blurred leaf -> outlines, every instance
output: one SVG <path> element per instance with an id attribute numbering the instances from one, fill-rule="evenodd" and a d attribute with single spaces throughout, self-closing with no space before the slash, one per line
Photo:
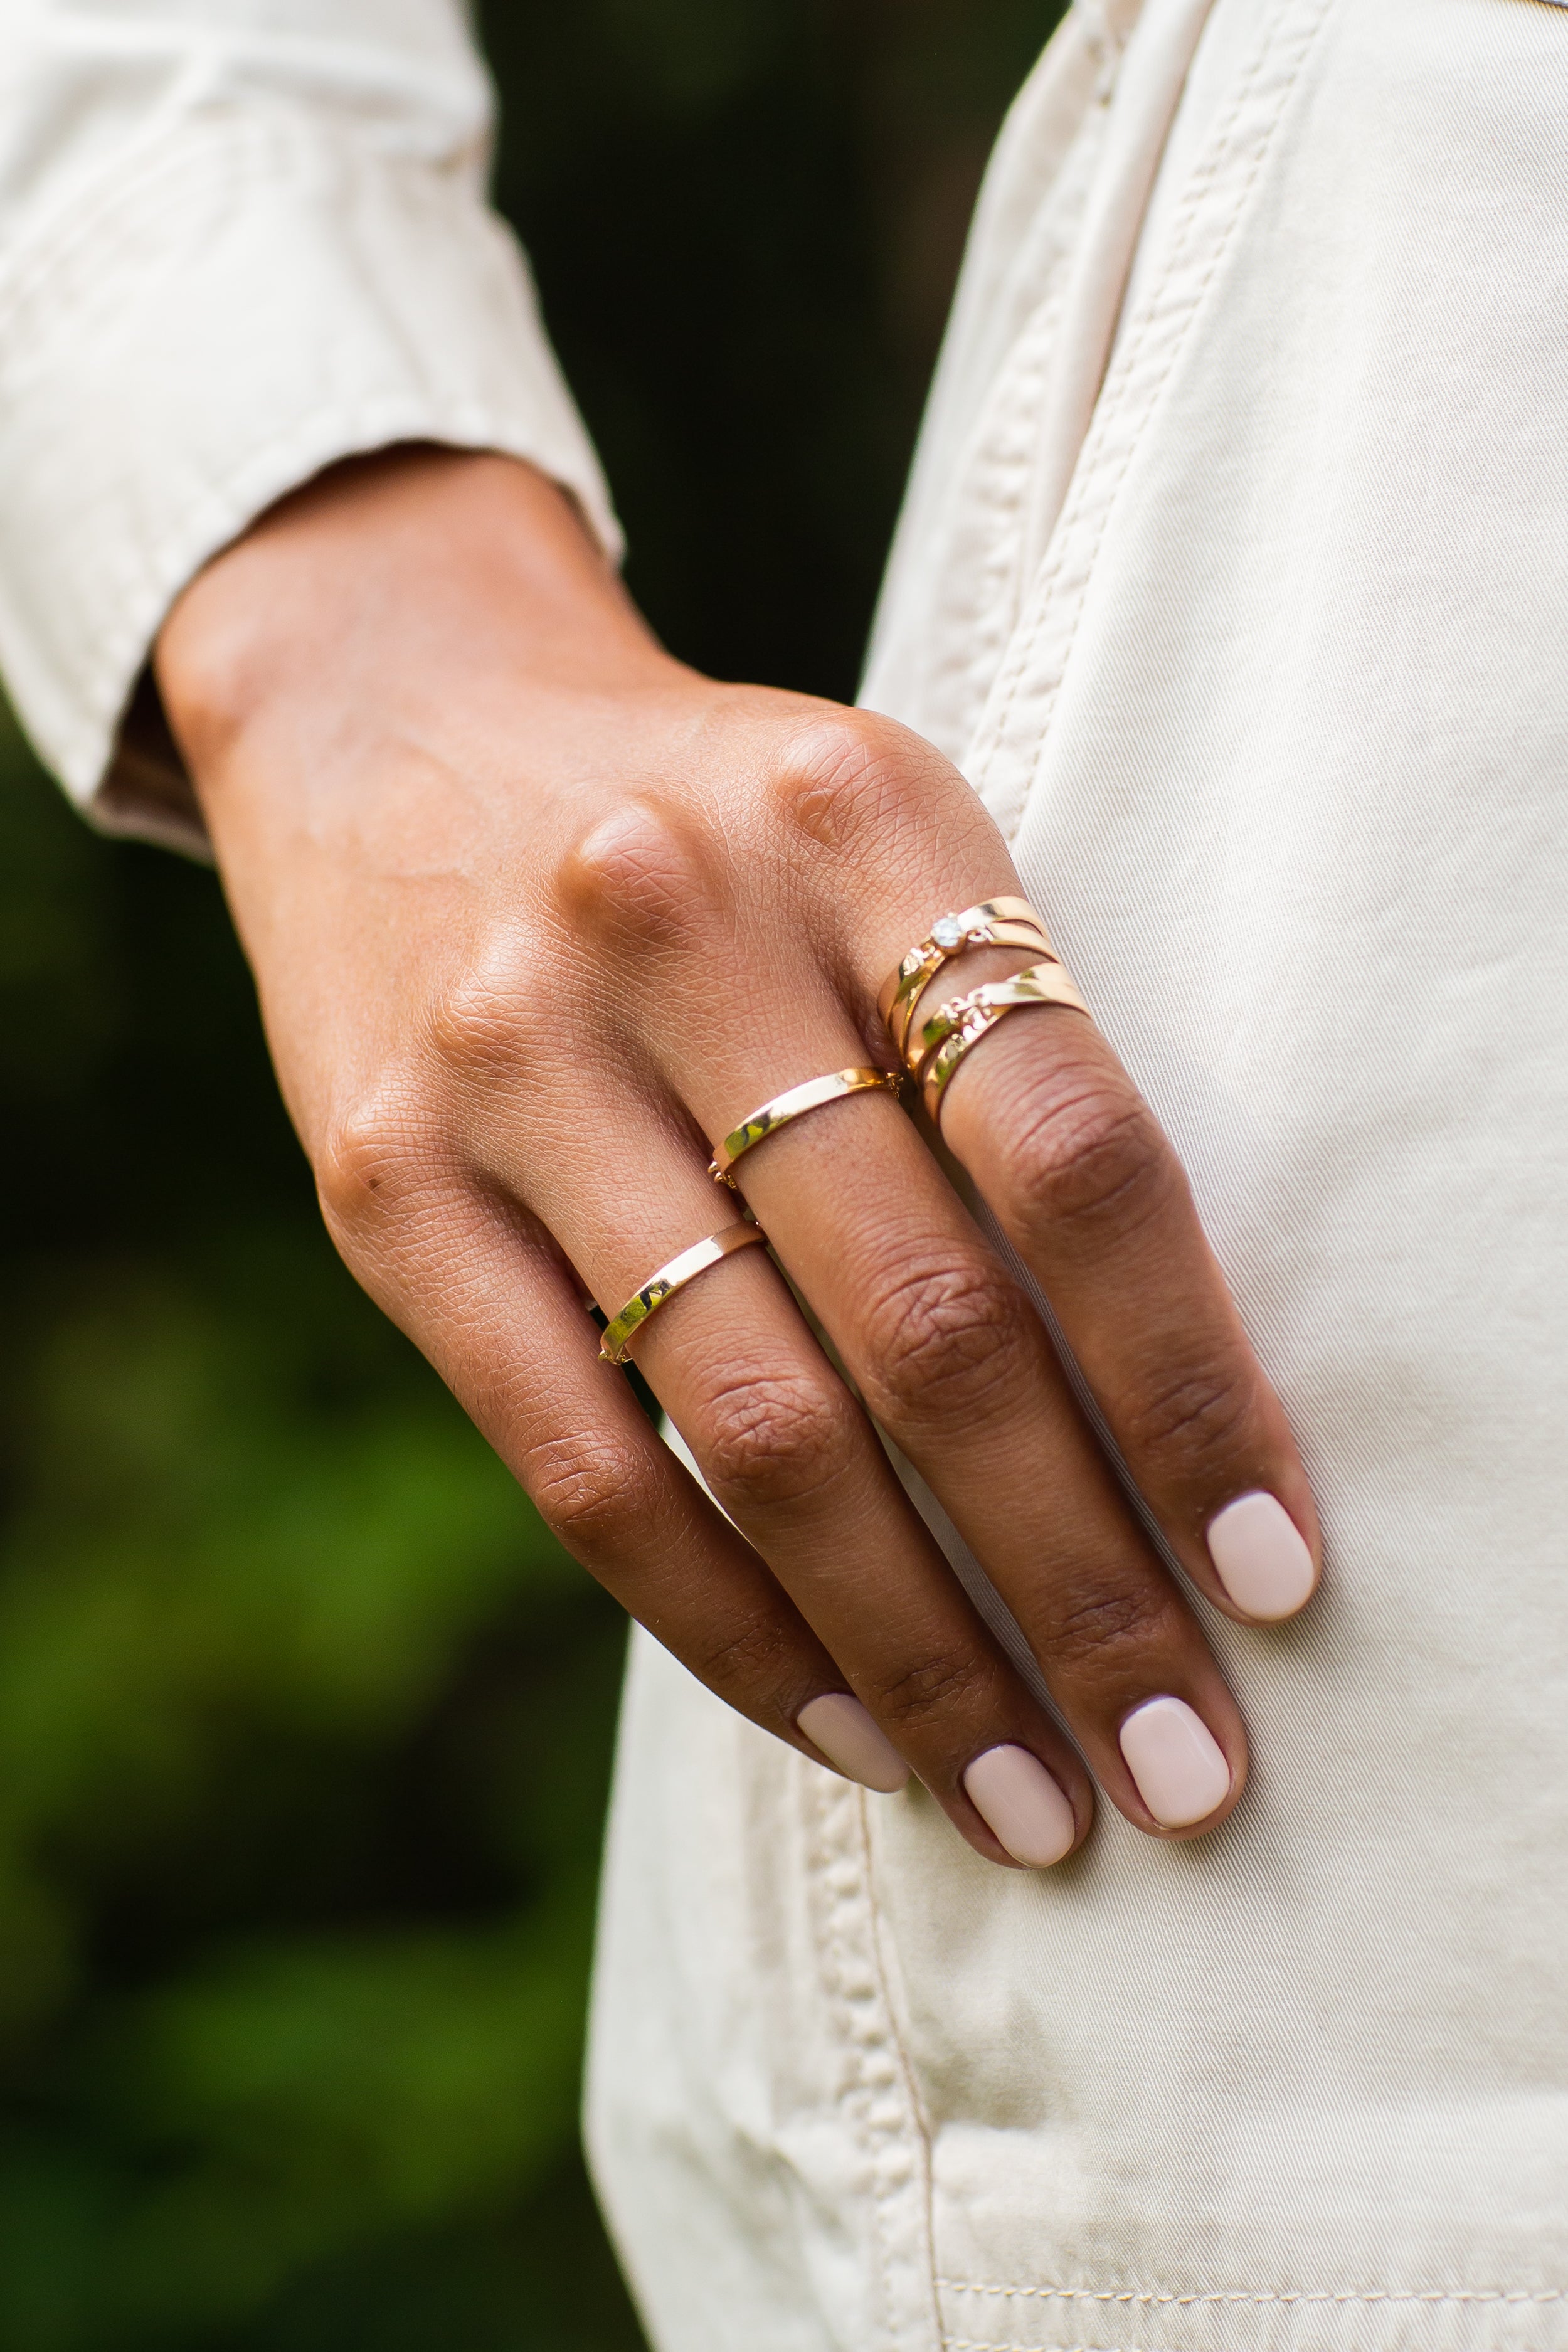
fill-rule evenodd
<path id="1" fill-rule="evenodd" d="M 683 122 L 756 82 L 783 47 L 789 13 L 783 0 L 606 0 L 603 39 L 610 54 L 620 54 L 637 89 Z"/>
<path id="2" fill-rule="evenodd" d="M 110 2256 L 111 2298 L 133 2326 L 232 2318 L 255 2311 L 299 2265 L 397 2223 L 421 2224 L 465 2209 L 502 2211 L 555 2166 L 574 2137 L 593 1885 L 585 1868 L 577 1885 L 516 1928 L 469 1938 L 411 1937 L 353 1944 L 323 1940 L 240 1956 L 203 1979 L 161 1992 L 123 2030 L 117 2089 L 136 2136 L 197 2155 L 128 2215 Z"/>
<path id="3" fill-rule="evenodd" d="M 101 927 L 100 871 L 91 840 L 58 795 L 26 791 L 35 772 L 30 754 L 9 714 L 0 705 L 0 1002 L 6 1016 L 0 1024 L 0 1097 L 18 1110 L 31 1101 L 58 1102 L 88 1079 L 113 1029 L 110 985 Z"/>

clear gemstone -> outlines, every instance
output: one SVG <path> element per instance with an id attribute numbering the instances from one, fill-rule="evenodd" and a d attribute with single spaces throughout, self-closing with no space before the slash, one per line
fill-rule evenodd
<path id="1" fill-rule="evenodd" d="M 954 915 L 946 915 L 934 924 L 931 935 L 937 946 L 946 951 L 953 951 L 962 945 L 964 936 L 963 928 Z"/>

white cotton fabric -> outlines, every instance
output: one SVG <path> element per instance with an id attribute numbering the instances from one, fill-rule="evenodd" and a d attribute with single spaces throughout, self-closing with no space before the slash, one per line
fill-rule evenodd
<path id="1" fill-rule="evenodd" d="M 1107 1811 L 1081 1859 L 1042 1875 L 1000 1873 L 966 1852 L 927 1798 L 865 1796 L 740 1724 L 643 1638 L 636 1644 L 608 1856 L 589 2108 L 595 2168 L 662 2352 L 1564 2352 L 1568 2325 L 1568 12 L 1531 0 L 1213 0 L 1078 6 L 1015 109 L 987 185 L 885 596 L 864 696 L 941 742 L 984 794 L 1089 1002 L 1175 1139 L 1246 1319 L 1303 1443 L 1327 1531 L 1327 1587 L 1298 1626 L 1211 1631 L 1248 1715 L 1257 1761 L 1245 1805 L 1216 1837 L 1174 1847 L 1144 1841 Z"/>
<path id="2" fill-rule="evenodd" d="M 544 338 L 523 258 L 484 198 L 491 93 L 453 0 L 0 0 L 0 665 L 21 719 L 44 758 L 98 824 L 200 849 L 202 829 L 178 771 L 118 745 L 116 733 L 160 622 L 197 568 L 279 497 L 334 459 L 409 438 L 503 450 L 532 460 L 569 488 L 609 550 L 619 547 L 597 465 Z"/>

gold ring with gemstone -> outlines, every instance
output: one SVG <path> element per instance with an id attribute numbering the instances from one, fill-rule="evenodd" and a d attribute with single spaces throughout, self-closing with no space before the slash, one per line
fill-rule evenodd
<path id="1" fill-rule="evenodd" d="M 944 964 L 967 949 L 991 945 L 1026 948 L 1050 958 L 1056 954 L 1046 928 L 1028 902 L 1019 898 L 1004 896 L 940 918 L 927 938 L 910 950 L 883 984 L 879 995 L 879 1011 L 900 1057 L 907 1059 L 908 1036 L 918 1001 Z"/>
<path id="2" fill-rule="evenodd" d="M 922 1047 L 919 1072 L 927 1115 L 937 1123 L 943 1093 L 957 1068 L 969 1051 L 1010 1012 L 1028 1004 L 1059 1004 L 1088 1013 L 1089 1008 L 1063 965 L 1055 959 L 1030 968 L 1008 980 L 984 984 L 964 996 L 948 1001 L 921 1028 Z"/>
<path id="3" fill-rule="evenodd" d="M 733 1163 L 758 1142 L 804 1114 L 854 1093 L 876 1088 L 897 1092 L 902 1081 L 898 1074 L 868 1066 L 844 1069 L 805 1082 L 769 1099 L 715 1146 L 708 1172 L 734 1190 Z"/>
<path id="4" fill-rule="evenodd" d="M 658 1269 L 606 1326 L 601 1335 L 600 1360 L 618 1366 L 626 1360 L 631 1338 L 672 1295 L 707 1269 L 732 1253 L 750 1244 L 766 1242 L 765 1234 L 753 1223 L 731 1225 L 684 1250 Z"/>

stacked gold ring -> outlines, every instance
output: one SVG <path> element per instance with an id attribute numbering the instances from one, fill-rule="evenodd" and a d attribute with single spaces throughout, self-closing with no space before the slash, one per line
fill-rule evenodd
<path id="1" fill-rule="evenodd" d="M 736 1189 L 731 1171 L 735 1162 L 756 1144 L 805 1113 L 858 1092 L 872 1089 L 898 1090 L 901 1082 L 898 1074 L 868 1066 L 844 1069 L 803 1083 L 773 1097 L 754 1111 L 714 1148 L 709 1171 L 713 1179 Z"/>
<path id="2" fill-rule="evenodd" d="M 1022 898 L 1000 898 L 939 919 L 929 937 L 908 952 L 882 987 L 878 1006 L 897 1051 L 921 1085 L 925 1108 L 934 1123 L 947 1086 L 965 1055 L 1008 1012 L 1029 1003 L 1057 1003 L 1088 1013 L 1086 1003 L 1056 954 L 1041 919 Z M 897 1088 L 901 1079 L 887 1070 L 868 1066 L 841 1069 L 805 1082 L 771 1097 L 714 1147 L 709 1174 L 734 1189 L 733 1166 L 754 1145 L 801 1116 L 858 1091 Z M 633 1337 L 672 1295 L 733 1252 L 767 1238 L 754 1221 L 723 1228 L 681 1252 L 659 1267 L 606 1325 L 601 1336 L 600 1359 L 616 1366 L 626 1361 Z M 1010 979 L 985 984 L 948 1001 L 920 1025 L 915 1051 L 910 1052 L 910 1034 L 920 1000 L 943 965 L 969 948 L 1009 945 L 1037 950 L 1042 960 Z"/>
<path id="3" fill-rule="evenodd" d="M 710 1267 L 740 1248 L 765 1242 L 766 1236 L 754 1223 L 731 1225 L 687 1248 L 658 1268 L 607 1324 L 601 1336 L 600 1360 L 618 1366 L 626 1361 L 632 1337 L 671 1296 Z"/>
<path id="4" fill-rule="evenodd" d="M 1054 958 L 1004 981 L 985 984 L 943 1004 L 921 1029 L 922 1048 L 918 1070 L 927 1115 L 936 1122 L 944 1091 L 966 1054 L 1010 1011 L 1026 1004 L 1050 1003 L 1065 1005 L 1087 1013 L 1089 1009 L 1064 966 Z"/>
<path id="5" fill-rule="evenodd" d="M 940 918 L 928 937 L 909 950 L 879 992 L 879 1011 L 898 1054 L 914 1068 L 919 1065 L 907 1055 L 909 1034 L 919 1000 L 945 963 L 971 948 L 994 945 L 1031 949 L 1048 960 L 1056 954 L 1043 922 L 1025 899 L 1004 896 Z"/>
<path id="6" fill-rule="evenodd" d="M 1056 951 L 1042 920 L 1026 900 L 1000 898 L 940 919 L 928 937 L 909 951 L 880 989 L 878 1005 L 896 1049 L 921 1085 L 926 1113 L 936 1122 L 946 1087 L 965 1055 L 1007 1013 L 1026 1004 L 1056 1003 L 1088 1013 L 1088 1007 Z M 944 964 L 970 948 L 992 944 L 1032 948 L 1041 960 L 1009 980 L 987 983 L 942 1003 L 933 1014 L 916 1024 L 919 1002 Z"/>

